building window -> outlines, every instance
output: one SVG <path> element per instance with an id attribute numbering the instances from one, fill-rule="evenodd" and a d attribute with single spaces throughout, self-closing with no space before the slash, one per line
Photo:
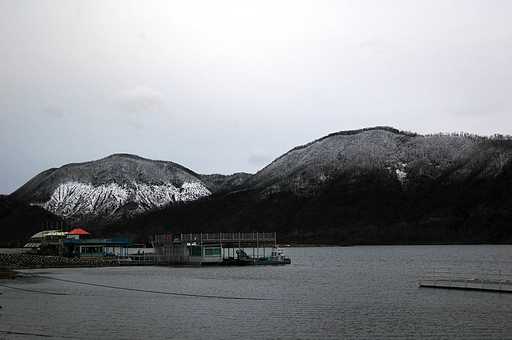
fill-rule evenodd
<path id="1" fill-rule="evenodd" d="M 189 249 L 189 255 L 192 256 L 202 256 L 202 247 L 200 246 L 191 246 Z"/>
<path id="2" fill-rule="evenodd" d="M 205 256 L 220 256 L 221 254 L 221 249 L 219 248 L 206 248 L 205 251 Z"/>

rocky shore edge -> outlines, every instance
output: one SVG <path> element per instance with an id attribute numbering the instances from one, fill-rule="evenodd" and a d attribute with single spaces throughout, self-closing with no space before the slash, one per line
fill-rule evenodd
<path id="1" fill-rule="evenodd" d="M 69 258 L 58 256 L 30 255 L 26 254 L 0 253 L 0 279 L 5 278 L 13 278 L 17 275 L 13 270 L 20 269 L 54 268 L 57 267 L 92 267 L 115 266 L 119 266 L 118 260 L 100 259 L 74 258 Z"/>

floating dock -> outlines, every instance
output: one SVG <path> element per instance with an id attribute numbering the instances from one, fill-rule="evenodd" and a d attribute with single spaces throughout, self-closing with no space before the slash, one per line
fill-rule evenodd
<path id="1" fill-rule="evenodd" d="M 499 269 L 495 269 L 491 270 L 483 269 L 453 268 L 449 267 L 432 267 L 427 273 L 420 278 L 419 283 L 420 287 L 473 290 L 504 292 L 512 293 L 512 272 Z"/>
<path id="2" fill-rule="evenodd" d="M 198 233 L 155 235 L 149 238 L 155 250 L 155 254 L 143 254 L 131 255 L 129 260 L 133 264 L 137 263 L 148 264 L 168 264 L 201 265 L 213 264 L 230 265 L 243 265 L 252 264 L 256 265 L 271 264 L 288 264 L 292 261 L 284 255 L 284 250 L 276 246 L 276 232 L 255 232 L 251 233 Z"/>

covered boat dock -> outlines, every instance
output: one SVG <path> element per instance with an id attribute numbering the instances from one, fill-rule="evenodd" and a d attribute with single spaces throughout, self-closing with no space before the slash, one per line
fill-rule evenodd
<path id="1" fill-rule="evenodd" d="M 150 240 L 156 253 L 154 258 L 159 262 L 174 264 L 238 264 L 240 261 L 239 255 L 241 250 L 252 259 L 259 259 L 269 257 L 272 253 L 271 248 L 276 248 L 276 232 L 266 233 L 255 232 L 253 233 L 195 233 L 179 234 L 157 235 L 151 237 Z"/>

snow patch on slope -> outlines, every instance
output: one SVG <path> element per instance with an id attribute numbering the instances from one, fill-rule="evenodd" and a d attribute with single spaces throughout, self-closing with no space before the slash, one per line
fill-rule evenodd
<path id="1" fill-rule="evenodd" d="M 129 210 L 133 213 L 139 213 L 164 206 L 170 203 L 182 201 L 183 202 L 192 201 L 211 194 L 211 193 L 201 182 L 185 182 L 179 189 L 170 183 L 163 185 L 151 185 L 140 183 L 134 183 L 130 186 L 126 185 L 121 186 L 116 183 L 111 183 L 107 185 L 92 186 L 91 184 L 76 182 L 65 182 L 58 186 L 47 202 L 40 204 L 40 206 L 49 211 L 65 218 L 75 218 L 79 219 L 87 215 L 93 215 L 106 217 L 114 213 L 120 208 L 129 203 L 135 203 L 135 207 Z"/>
<path id="2" fill-rule="evenodd" d="M 406 163 L 400 163 L 399 162 L 398 167 L 396 170 L 396 174 L 399 181 L 403 184 L 407 176 L 407 174 L 405 170 L 407 165 Z"/>
<path id="3" fill-rule="evenodd" d="M 205 196 L 212 194 L 209 190 L 200 183 L 196 182 L 192 183 L 186 182 L 179 188 L 178 188 L 169 183 L 165 185 L 154 185 L 140 184 L 136 185 L 137 190 L 134 190 L 134 201 L 144 206 L 155 207 L 161 207 L 171 202 L 176 202 L 183 201 L 181 202 L 193 201 Z"/>
<path id="4" fill-rule="evenodd" d="M 41 205 L 41 207 L 51 212 L 64 217 L 81 216 L 97 213 L 103 216 L 111 214 L 119 207 L 125 204 L 128 198 L 128 192 L 116 183 L 94 187 L 92 185 L 78 182 L 69 182 L 59 185 L 53 193 L 49 200 Z"/>

